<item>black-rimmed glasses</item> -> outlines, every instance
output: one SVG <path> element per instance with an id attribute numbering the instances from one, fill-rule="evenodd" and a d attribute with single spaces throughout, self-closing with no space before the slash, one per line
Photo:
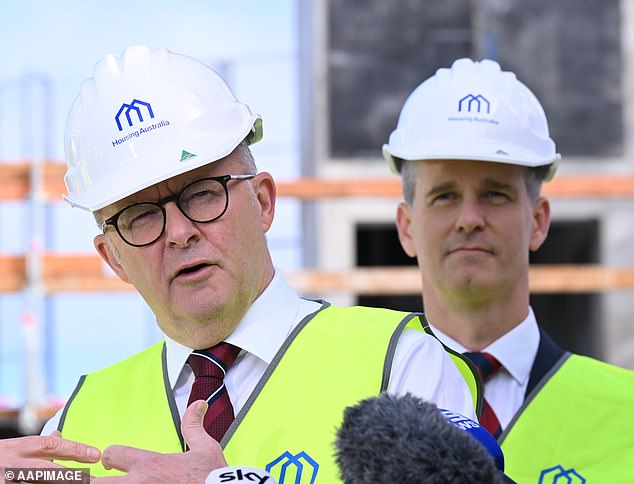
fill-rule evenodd
<path id="1" fill-rule="evenodd" d="M 174 202 L 185 217 L 193 222 L 202 223 L 212 222 L 223 216 L 227 209 L 229 200 L 228 189 L 228 181 L 233 180 L 245 180 L 253 178 L 253 175 L 228 175 L 204 178 L 195 181 L 187 185 L 178 193 L 154 202 L 138 202 L 124 208 L 103 222 L 100 229 L 104 232 L 107 225 L 113 225 L 121 238 L 128 244 L 135 247 L 143 247 L 152 244 L 161 238 L 165 230 L 166 222 L 166 216 L 165 205 L 169 202 Z"/>

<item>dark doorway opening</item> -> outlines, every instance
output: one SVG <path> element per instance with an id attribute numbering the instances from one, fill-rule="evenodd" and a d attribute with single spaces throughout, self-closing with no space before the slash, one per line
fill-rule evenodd
<path id="1" fill-rule="evenodd" d="M 601 358 L 600 321 L 600 295 L 596 293 L 562 293 L 560 294 L 533 294 L 530 298 L 531 305 L 541 326 L 565 349 L 585 355 Z M 581 220 L 579 221 L 558 221 L 552 223 L 546 243 L 536 252 L 531 254 L 530 259 L 531 264 L 599 264 L 600 243 L 599 238 L 599 220 Z"/>

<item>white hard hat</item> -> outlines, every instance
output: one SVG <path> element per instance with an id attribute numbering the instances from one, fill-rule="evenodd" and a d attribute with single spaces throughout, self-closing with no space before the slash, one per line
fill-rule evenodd
<path id="1" fill-rule="evenodd" d="M 400 173 L 400 162 L 394 158 L 408 160 L 454 159 L 488 161 L 532 167 L 551 165 L 546 180 L 552 178 L 556 169 L 556 162 L 560 157 L 549 134 L 547 121 L 543 108 L 533 93 L 510 72 L 502 71 L 498 63 L 487 59 L 477 62 L 464 58 L 455 61 L 449 69 L 443 67 L 416 88 L 406 100 L 399 117 L 397 128 L 391 133 L 388 143 L 383 146 L 383 155 L 394 173 Z"/>
<path id="2" fill-rule="evenodd" d="M 195 59 L 162 49 L 152 52 L 145 46 L 132 46 L 119 57 L 108 55 L 95 65 L 94 77 L 84 81 L 68 117 L 65 134 L 65 149 L 68 169 L 64 179 L 68 192 L 67 201 L 73 206 L 95 211 L 152 185 L 227 156 L 245 139 L 251 145 L 262 138 L 261 118 L 239 102 L 226 84 L 215 71 Z"/>

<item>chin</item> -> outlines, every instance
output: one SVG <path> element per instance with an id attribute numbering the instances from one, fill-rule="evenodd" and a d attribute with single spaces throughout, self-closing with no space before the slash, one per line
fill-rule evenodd
<path id="1" fill-rule="evenodd" d="M 499 281 L 493 280 L 489 277 L 483 277 L 491 274 L 482 275 L 484 274 L 471 274 L 461 274 L 446 281 L 446 287 L 452 291 L 469 292 L 480 293 L 489 291 L 494 289 L 500 285 Z"/>
<path id="2" fill-rule="evenodd" d="M 203 348 L 207 348 L 216 344 L 227 336 L 226 331 L 226 324 L 221 318 L 217 318 L 217 314 L 203 312 L 189 313 L 171 317 L 171 326 L 168 328 L 161 326 L 161 329 L 169 336 L 176 341 L 189 347 L 198 349 Z"/>

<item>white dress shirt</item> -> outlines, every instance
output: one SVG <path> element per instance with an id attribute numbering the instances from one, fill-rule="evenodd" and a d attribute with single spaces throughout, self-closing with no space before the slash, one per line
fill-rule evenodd
<path id="1" fill-rule="evenodd" d="M 523 404 L 532 366 L 539 346 L 539 329 L 532 308 L 529 307 L 528 316 L 518 325 L 501 337 L 482 350 L 494 356 L 502 365 L 498 372 L 486 383 L 484 395 L 496 414 L 503 430 L 506 428 L 515 414 Z M 430 326 L 435 334 L 445 345 L 458 352 L 463 353 L 469 350 L 452 338 L 448 336 L 430 322 Z"/>
<path id="2" fill-rule="evenodd" d="M 278 269 L 270 285 L 254 302 L 233 332 L 225 341 L 241 348 L 241 352 L 225 377 L 225 383 L 236 415 L 244 405 L 273 358 L 293 329 L 306 316 L 320 308 L 320 303 L 300 298 L 288 285 Z M 418 330 L 405 329 L 398 341 L 391 370 L 388 392 L 399 395 L 408 392 L 435 403 L 441 408 L 450 409 L 475 420 L 471 395 L 461 375 L 438 341 Z M 167 349 L 166 354 L 168 375 L 180 416 L 184 414 L 194 378 L 193 372 L 186 362 L 192 350 L 165 336 Z M 47 435 L 57 428 L 61 410 L 44 427 L 42 434 Z"/>

